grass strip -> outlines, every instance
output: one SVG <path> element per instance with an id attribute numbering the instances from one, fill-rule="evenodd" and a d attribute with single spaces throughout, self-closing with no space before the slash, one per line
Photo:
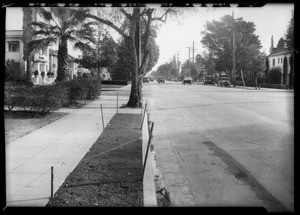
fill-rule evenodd
<path id="1" fill-rule="evenodd" d="M 55 194 L 53 199 L 49 201 L 46 207 L 137 207 L 143 207 L 143 202 L 142 166 L 142 141 L 139 137 L 142 135 L 139 129 L 141 119 L 141 115 L 137 114 L 116 114 L 96 141 L 84 157 L 70 174 Z M 132 142 L 129 144 L 125 143 Z"/>

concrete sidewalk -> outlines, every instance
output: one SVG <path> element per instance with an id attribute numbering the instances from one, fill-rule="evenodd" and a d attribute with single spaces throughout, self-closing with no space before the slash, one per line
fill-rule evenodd
<path id="1" fill-rule="evenodd" d="M 70 111 L 68 115 L 33 132 L 18 139 L 10 144 L 6 144 L 6 196 L 7 206 L 31 206 L 44 207 L 49 200 L 51 193 L 51 166 L 54 166 L 54 194 L 67 177 L 73 170 L 89 149 L 101 134 L 103 130 L 100 106 L 102 103 L 105 127 L 116 112 L 116 91 L 120 92 L 119 95 L 119 107 L 127 102 L 130 92 L 130 85 L 115 90 L 101 93 L 100 99 L 93 101 L 82 108 Z M 128 108 L 124 109 L 119 109 L 118 113 L 141 113 L 141 109 L 133 109 Z"/>

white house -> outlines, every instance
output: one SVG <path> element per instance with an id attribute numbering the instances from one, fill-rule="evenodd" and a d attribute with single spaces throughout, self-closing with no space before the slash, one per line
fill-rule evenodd
<path id="1" fill-rule="evenodd" d="M 12 59 L 16 62 L 20 63 L 20 67 L 21 71 L 25 71 L 25 63 L 23 59 L 23 49 L 24 45 L 23 44 L 22 37 L 23 35 L 22 30 L 6 30 L 5 45 L 5 60 Z"/>
<path id="2" fill-rule="evenodd" d="M 287 59 L 287 72 L 286 83 L 289 83 L 290 71 L 291 70 L 290 63 L 290 59 L 291 53 L 286 48 L 282 49 L 275 48 L 271 48 L 271 52 L 269 56 L 268 57 L 269 65 L 269 69 L 273 68 L 274 67 L 280 67 L 281 69 L 281 84 L 283 84 L 283 71 L 284 57 L 288 58 Z"/>

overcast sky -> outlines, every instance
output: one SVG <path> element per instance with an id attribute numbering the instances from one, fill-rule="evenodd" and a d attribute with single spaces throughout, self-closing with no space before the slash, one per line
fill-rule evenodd
<path id="1" fill-rule="evenodd" d="M 202 37 L 200 32 L 204 30 L 204 25 L 207 21 L 218 20 L 225 15 L 231 15 L 234 11 L 234 18 L 239 18 L 241 17 L 246 21 L 255 23 L 256 29 L 255 34 L 258 35 L 262 45 L 261 51 L 265 51 L 268 55 L 271 42 L 271 37 L 273 34 L 274 44 L 276 46 L 279 39 L 282 37 L 284 38 L 290 20 L 292 16 L 293 4 L 267 4 L 266 6 L 259 8 L 239 8 L 235 7 L 225 8 L 200 8 L 199 12 L 185 15 L 181 17 L 179 21 L 175 19 L 171 19 L 167 20 L 166 24 L 162 25 L 158 33 L 156 41 L 160 48 L 160 57 L 158 63 L 154 69 L 161 64 L 169 61 L 171 57 L 179 51 L 179 58 L 181 62 L 188 59 L 188 49 L 185 47 L 192 47 L 194 41 L 196 51 L 195 52 L 195 56 L 199 53 L 201 54 L 204 49 L 200 41 Z"/>
<path id="2" fill-rule="evenodd" d="M 207 21 L 218 20 L 225 15 L 231 15 L 234 11 L 234 17 L 239 18 L 241 17 L 246 21 L 255 23 L 256 29 L 255 34 L 258 35 L 262 45 L 263 46 L 261 50 L 268 54 L 271 42 L 271 36 L 273 35 L 275 47 L 279 39 L 282 37 L 284 38 L 294 8 L 294 4 L 288 3 L 284 4 L 267 4 L 266 6 L 259 8 L 257 7 L 253 8 L 245 7 L 247 8 L 227 7 L 221 8 L 205 7 L 201 7 L 198 12 L 190 13 L 185 13 L 179 18 L 169 18 L 165 24 L 161 25 L 158 31 L 158 36 L 156 41 L 160 48 L 160 55 L 158 63 L 153 69 L 155 69 L 161 64 L 165 63 L 170 60 L 177 51 L 180 53 L 179 58 L 182 62 L 188 59 L 188 49 L 185 47 L 192 47 L 194 41 L 195 48 L 196 50 L 194 55 L 201 54 L 203 52 L 204 48 L 200 42 L 202 37 L 200 32 L 204 30 L 204 25 Z M 23 16 L 21 8 L 8 8 L 7 11 L 6 30 L 22 30 L 22 16 Z M 76 57 L 78 52 L 70 53 L 70 54 Z"/>

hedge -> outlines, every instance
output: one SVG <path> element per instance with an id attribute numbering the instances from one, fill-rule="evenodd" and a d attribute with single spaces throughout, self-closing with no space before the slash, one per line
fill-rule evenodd
<path id="1" fill-rule="evenodd" d="M 29 111 L 33 112 L 33 116 L 38 113 L 43 115 L 74 103 L 78 100 L 84 99 L 85 100 L 92 100 L 98 97 L 101 93 L 101 89 L 100 82 L 96 80 L 80 79 L 76 79 L 70 81 L 60 82 L 50 85 L 34 86 L 18 85 L 11 83 L 5 83 L 4 99 L 4 103 L 10 111 L 15 107 L 21 109 L 25 111 Z"/>
<path id="2" fill-rule="evenodd" d="M 101 84 L 105 84 L 118 85 L 127 85 L 128 83 L 128 81 L 124 80 L 103 80 L 102 79 Z"/>

